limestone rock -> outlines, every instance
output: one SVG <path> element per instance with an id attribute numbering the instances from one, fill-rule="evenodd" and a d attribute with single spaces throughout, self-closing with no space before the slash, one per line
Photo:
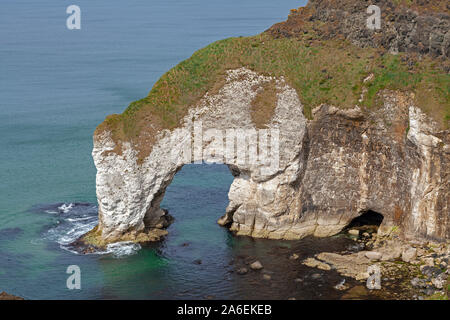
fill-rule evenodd
<path id="1" fill-rule="evenodd" d="M 405 249 L 402 254 L 402 259 L 404 262 L 408 262 L 408 263 L 415 259 L 417 256 L 417 249 L 412 247 L 408 247 L 410 248 Z"/>
<path id="2" fill-rule="evenodd" d="M 302 263 L 305 265 L 313 268 L 317 268 L 323 270 L 331 270 L 331 269 L 330 265 L 320 261 L 313 258 L 308 258 Z"/>
<path id="3" fill-rule="evenodd" d="M 431 280 L 433 285 L 438 289 L 443 289 L 446 284 L 447 284 L 447 280 L 448 276 L 444 273 L 440 273 L 436 278 L 434 278 Z"/>
<path id="4" fill-rule="evenodd" d="M 248 273 L 248 269 L 244 267 L 240 268 L 235 272 L 240 275 L 244 275 Z"/>
<path id="5" fill-rule="evenodd" d="M 425 280 L 423 279 L 421 279 L 416 277 L 411 280 L 411 285 L 416 288 L 426 288 L 427 285 Z"/>
<path id="6" fill-rule="evenodd" d="M 223 158 L 235 177 L 228 194 L 229 204 L 219 223 L 239 235 L 276 239 L 300 239 L 309 235 L 324 237 L 337 234 L 355 218 L 371 209 L 385 216 L 378 233 L 389 233 L 398 227 L 403 238 L 431 238 L 446 240 L 450 238 L 448 212 L 450 205 L 450 188 L 445 177 L 450 167 L 450 133 L 442 130 L 414 104 L 408 94 L 384 90 L 379 96 L 382 105 L 374 110 L 363 110 L 357 106 L 346 111 L 324 103 L 312 111 L 313 120 L 307 120 L 303 113 L 303 106 L 295 90 L 286 83 L 283 77 L 276 78 L 258 74 L 245 68 L 228 70 L 226 81 L 217 93 L 206 94 L 198 103 L 192 105 L 178 128 L 162 130 L 156 137 L 150 153 L 143 161 L 138 161 L 138 150 L 128 141 L 121 141 L 121 153 L 116 152 L 117 143 L 108 131 L 97 132 L 94 141 L 93 158 L 97 169 L 96 186 L 99 209 L 98 233 L 102 242 L 155 240 L 161 237 L 145 237 L 149 230 L 163 230 L 171 221 L 170 215 L 159 207 L 166 189 L 179 169 L 191 161 L 191 138 L 197 122 L 201 122 L 202 139 L 197 147 L 209 151 L 214 140 L 206 132 L 213 130 L 225 131 L 235 127 L 250 130 L 249 148 L 257 148 L 255 137 L 256 128 L 250 113 L 252 101 L 264 83 L 275 82 L 277 90 L 277 100 L 273 116 L 267 124 L 267 131 L 279 138 L 277 163 L 240 163 L 236 157 L 227 158 L 224 150 L 215 150 L 214 157 Z"/>
<path id="7" fill-rule="evenodd" d="M 263 268 L 263 265 L 258 261 L 256 261 L 250 264 L 250 268 L 253 270 L 259 270 Z"/>
<path id="8" fill-rule="evenodd" d="M 365 257 L 365 253 L 363 252 L 346 255 L 342 255 L 335 253 L 330 253 L 324 252 L 317 255 L 317 259 L 321 260 L 334 267 L 341 275 L 356 278 L 354 279 L 361 280 L 365 279 L 369 276 L 367 272 L 370 260 Z"/>
<path id="9" fill-rule="evenodd" d="M 381 254 L 382 252 L 382 256 L 381 260 L 384 261 L 388 261 L 397 259 L 401 257 L 403 252 L 403 248 L 400 244 L 394 243 L 390 243 L 387 247 L 380 249 Z"/>
<path id="10" fill-rule="evenodd" d="M 372 261 L 377 261 L 381 259 L 382 255 L 380 252 L 373 251 L 369 251 L 365 253 L 365 256 Z"/>
<path id="11" fill-rule="evenodd" d="M 335 286 L 333 287 L 337 290 L 342 291 L 348 289 L 348 287 L 345 283 L 345 279 L 342 280 L 342 281 Z"/>
<path id="12" fill-rule="evenodd" d="M 288 258 L 291 260 L 295 260 L 299 259 L 299 255 L 295 253 L 294 253 Z"/>

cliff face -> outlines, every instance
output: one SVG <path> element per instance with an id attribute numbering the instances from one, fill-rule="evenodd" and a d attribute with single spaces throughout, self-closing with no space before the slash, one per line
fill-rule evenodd
<path id="1" fill-rule="evenodd" d="M 302 105 L 295 91 L 281 79 L 277 79 L 278 94 L 275 112 L 266 129 L 280 129 L 280 163 L 277 171 L 262 175 L 263 164 L 256 165 L 240 164 L 236 156 L 227 159 L 218 147 L 215 157 L 224 158 L 235 176 L 229 195 L 230 202 L 225 215 L 219 221 L 241 235 L 281 239 L 297 239 L 308 235 L 329 236 L 338 233 L 354 218 L 369 210 L 381 213 L 384 218 L 381 230 L 387 232 L 394 226 L 400 227 L 405 237 L 424 237 L 438 239 L 449 239 L 449 171 L 450 149 L 448 133 L 436 130 L 436 125 L 412 103 L 409 96 L 396 92 L 382 92 L 383 106 L 374 112 L 364 113 L 358 108 L 343 110 L 324 104 L 314 110 L 314 120 L 308 122 L 303 115 Z M 184 164 L 190 163 L 191 139 L 195 123 L 201 121 L 203 132 L 233 128 L 253 129 L 257 129 L 251 118 L 251 102 L 265 83 L 275 80 L 244 69 L 229 71 L 227 82 L 216 95 L 206 97 L 186 116 L 183 126 L 172 131 L 167 130 L 160 133 L 150 155 L 142 164 L 138 164 L 135 150 L 127 145 L 122 155 L 107 153 L 115 148 L 115 144 L 107 134 L 97 137 L 93 154 L 97 169 L 97 192 L 100 208 L 100 226 L 104 236 L 115 240 L 129 237 L 129 233 L 152 233 L 152 229 L 165 227 L 167 214 L 159 206 L 165 191 L 176 173 Z M 211 140 L 203 137 L 202 150 L 211 144 Z"/>
<path id="2" fill-rule="evenodd" d="M 275 25 L 267 31 L 277 37 L 294 37 L 310 32 L 317 33 L 323 40 L 336 38 L 336 37 L 349 40 L 356 45 L 363 47 L 383 48 L 391 52 L 411 52 L 421 54 L 429 54 L 435 57 L 441 57 L 443 61 L 450 56 L 450 4 L 446 1 L 430 1 L 416 0 L 412 1 L 370 0 L 342 0 L 338 1 L 332 0 L 310 0 L 306 7 L 293 10 L 287 21 Z M 360 27 L 365 25 L 368 16 L 367 9 L 370 5 L 377 5 L 381 10 L 382 22 L 380 30 L 374 30 Z M 407 2 L 409 5 L 400 5 Z"/>
<path id="3" fill-rule="evenodd" d="M 191 57 L 195 68 L 190 69 L 189 60 L 179 65 L 160 80 L 147 98 L 132 105 L 123 115 L 110 118 L 96 130 L 93 155 L 97 171 L 97 195 L 99 203 L 99 226 L 94 235 L 103 242 L 123 240 L 141 241 L 156 240 L 166 233 L 163 229 L 171 222 L 170 214 L 159 207 L 166 189 L 176 173 L 183 165 L 200 159 L 221 160 L 228 165 L 235 178 L 230 188 L 228 208 L 219 223 L 242 235 L 280 239 L 298 239 L 308 235 L 329 236 L 338 233 L 356 217 L 370 210 L 384 215 L 380 233 L 399 228 L 404 238 L 450 239 L 450 183 L 449 179 L 450 141 L 448 126 L 448 101 L 448 75 L 443 71 L 433 71 L 432 75 L 423 72 L 423 62 L 415 69 L 406 65 L 410 56 L 405 56 L 405 72 L 398 64 L 382 65 L 373 62 L 378 54 L 382 60 L 390 59 L 388 53 L 373 53 L 370 49 L 359 49 L 340 41 L 333 55 L 354 56 L 343 65 L 320 63 L 327 36 L 337 32 L 347 38 L 359 38 L 353 31 L 343 32 L 339 26 L 329 34 L 306 27 L 303 21 L 317 26 L 316 20 L 349 15 L 344 6 L 337 12 L 335 1 L 311 1 L 303 13 L 294 12 L 286 23 L 275 26 L 259 38 L 230 40 L 218 43 Z M 242 160 L 243 145 L 268 157 L 252 162 Z M 444 39 L 438 52 L 429 46 L 425 53 L 448 61 L 446 45 Z M 190 75 L 185 82 L 201 80 L 205 88 L 188 90 L 180 75 Z M 298 81 L 304 69 L 317 64 L 317 69 L 309 69 L 303 81 Z M 261 150 L 261 141 L 274 142 L 265 150 Z M 167 99 L 155 95 L 163 91 L 172 93 Z M 422 7 L 424 14 L 437 14 L 428 9 Z M 228 140 L 228 132 L 234 132 L 234 139 Z M 336 88 L 332 83 L 339 80 L 342 86 Z M 364 65 L 364 54 L 372 64 Z M 299 37 L 295 40 L 276 39 L 286 37 Z M 335 99 L 342 93 L 341 105 Z M 441 30 L 442 22 L 432 29 Z M 444 94 L 432 95 L 433 89 Z M 409 87 L 408 79 L 415 83 Z"/>

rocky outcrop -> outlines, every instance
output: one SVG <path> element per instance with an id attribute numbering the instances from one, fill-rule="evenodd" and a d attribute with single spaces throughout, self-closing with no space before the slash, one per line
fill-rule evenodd
<path id="1" fill-rule="evenodd" d="M 301 104 L 295 91 L 286 84 L 283 80 L 262 76 L 243 68 L 229 71 L 226 83 L 216 95 L 206 95 L 197 106 L 193 107 L 185 118 L 183 126 L 172 131 L 166 130 L 160 133 L 150 155 L 139 165 L 132 145 L 126 145 L 121 155 L 109 152 L 115 148 L 115 144 L 106 131 L 102 136 L 96 137 L 93 153 L 94 160 L 97 168 L 97 196 L 99 200 L 99 227 L 102 233 L 102 237 L 113 240 L 124 239 L 131 231 L 138 234 L 147 230 L 166 227 L 167 213 L 159 207 L 165 191 L 176 173 L 184 164 L 204 159 L 208 152 L 216 158 L 221 158 L 230 168 L 235 178 L 229 193 L 230 202 L 225 215 L 220 221 L 221 225 L 231 223 L 231 229 L 243 234 L 258 236 L 271 236 L 283 239 L 290 225 L 289 198 L 294 196 L 295 190 L 292 186 L 298 178 L 302 163 L 297 160 L 303 156 L 302 148 L 306 126 L 306 120 L 302 112 Z M 263 85 L 274 80 L 278 91 L 274 115 L 264 131 L 257 131 L 250 112 L 252 102 Z M 256 147 L 262 138 L 279 139 L 279 150 L 269 149 L 273 161 L 268 163 L 251 163 L 238 157 L 242 155 L 240 147 L 247 144 L 249 151 Z M 226 148 L 216 148 L 211 151 L 211 145 L 219 141 L 214 141 L 218 134 L 225 136 L 227 130 L 236 128 L 244 132 L 235 132 L 236 136 L 230 154 L 225 154 Z M 225 146 L 228 141 L 222 140 L 219 145 Z M 246 135 L 248 140 L 240 141 Z"/>
<path id="2" fill-rule="evenodd" d="M 0 300 L 24 300 L 23 298 L 9 294 L 5 292 L 0 292 Z"/>
<path id="3" fill-rule="evenodd" d="M 325 39 L 344 38 L 361 47 L 369 47 L 383 48 L 391 52 L 413 52 L 421 54 L 429 54 L 436 57 L 450 57 L 450 7 L 447 1 L 423 1 L 419 0 L 409 1 L 409 6 L 389 0 L 370 1 L 366 0 L 361 1 L 347 0 L 336 1 L 332 0 L 310 0 L 307 6 L 293 11 L 287 21 L 274 25 L 268 32 L 279 37 L 292 37 L 313 31 Z M 368 15 L 367 8 L 371 5 L 377 5 L 381 10 L 381 28 L 373 30 L 366 28 Z"/>
<path id="4" fill-rule="evenodd" d="M 403 93 L 386 91 L 381 94 L 383 104 L 379 109 L 364 113 L 357 105 L 354 109 L 343 110 L 327 105 L 321 105 L 314 110 L 314 120 L 308 120 L 303 116 L 301 103 L 295 91 L 281 79 L 259 75 L 245 68 L 229 71 L 225 85 L 214 95 L 207 94 L 186 116 L 182 127 L 161 132 L 149 156 L 139 165 L 132 145 L 125 145 L 122 154 L 111 153 L 116 143 L 105 133 L 96 137 L 93 155 L 97 170 L 97 195 L 99 200 L 100 228 L 102 237 L 111 241 L 130 239 L 130 233 L 135 235 L 166 227 L 168 214 L 160 206 L 164 193 L 177 171 L 185 164 L 212 155 L 214 160 L 221 159 L 228 165 L 235 178 L 230 188 L 229 202 L 225 215 L 218 221 L 240 235 L 280 239 L 297 239 L 310 235 L 323 237 L 338 233 L 354 218 L 369 210 L 382 214 L 384 218 L 380 230 L 386 232 L 396 226 L 401 229 L 405 237 L 419 237 L 449 240 L 449 167 L 450 149 L 448 132 L 442 131 Z M 237 158 L 239 153 L 225 154 L 227 141 L 218 133 L 235 128 L 251 130 L 247 142 L 248 149 L 257 148 L 262 134 L 252 121 L 251 104 L 261 86 L 274 80 L 277 88 L 277 102 L 273 116 L 264 132 L 274 138 L 279 136 L 279 150 L 269 150 L 275 158 L 269 163 L 248 163 Z M 192 141 L 196 134 L 201 136 L 200 141 Z M 222 137 L 223 141 L 217 141 L 217 136 Z"/>
<path id="5" fill-rule="evenodd" d="M 290 76 L 269 76 L 233 61 L 219 73 L 211 63 L 202 69 L 213 70 L 219 74 L 208 87 L 200 80 L 208 74 L 196 73 L 196 66 L 207 57 L 217 57 L 222 51 L 231 52 L 249 49 L 227 40 L 195 55 L 195 61 L 187 62 L 164 78 L 152 91 L 161 94 L 130 105 L 124 117 L 112 117 L 95 133 L 93 155 L 97 171 L 97 196 L 99 204 L 99 226 L 84 238 L 87 243 L 104 245 L 116 241 L 155 241 L 166 235 L 165 229 L 172 221 L 168 212 L 160 207 L 166 188 L 183 165 L 204 160 L 227 164 L 234 177 L 229 193 L 229 204 L 224 215 L 217 222 L 239 235 L 277 239 L 298 239 L 310 235 L 321 237 L 334 235 L 347 226 L 354 218 L 372 210 L 384 216 L 378 233 L 386 234 L 395 229 L 406 239 L 432 239 L 443 242 L 450 240 L 450 178 L 450 131 L 430 117 L 426 100 L 414 98 L 414 90 L 383 90 L 395 77 L 407 77 L 395 67 L 380 65 L 379 69 L 392 68 L 396 73 L 385 72 L 372 73 L 354 87 L 355 92 L 362 88 L 361 105 L 366 94 L 377 97 L 373 107 L 355 105 L 350 108 L 322 103 L 306 113 L 298 92 L 302 92 L 311 100 L 318 95 L 301 89 L 316 82 L 301 84 Z M 378 1 L 385 15 L 390 12 L 394 18 L 386 21 L 385 30 L 391 30 L 396 40 L 384 33 L 377 37 L 360 25 L 366 18 L 365 2 L 342 1 L 311 1 L 306 8 L 293 12 L 287 22 L 273 26 L 259 41 L 248 44 L 252 49 L 267 46 L 267 34 L 277 37 L 291 37 L 312 32 L 316 41 L 325 41 L 338 35 L 360 46 L 374 46 L 393 51 L 411 51 L 436 57 L 448 63 L 448 8 L 437 2 L 441 15 L 434 8 L 424 5 L 394 8 L 391 1 Z M 181 99 L 179 93 L 190 86 L 176 86 L 180 74 L 196 81 L 193 87 L 203 85 L 207 89 L 193 102 L 179 107 L 180 102 L 191 101 L 189 95 Z M 285 50 L 289 63 L 283 65 L 285 73 L 298 67 L 289 50 Z M 433 99 L 439 117 L 446 114 L 439 103 L 447 103 L 449 98 Z M 254 51 L 253 65 L 268 56 L 267 51 Z M 277 68 L 276 60 L 271 58 L 262 65 Z M 344 76 L 341 83 L 347 92 L 353 92 Z M 280 46 L 292 47 L 293 42 L 283 42 Z M 323 69 L 316 72 L 325 76 L 328 71 Z M 314 55 L 313 49 L 303 55 Z M 178 100 L 171 98 L 171 94 L 177 94 Z M 309 45 L 303 37 L 300 43 Z M 353 63 L 360 63 L 357 56 Z"/>
<path id="6" fill-rule="evenodd" d="M 398 299 L 439 299 L 448 300 L 448 294 L 450 275 L 449 260 L 450 248 L 448 243 L 435 243 L 431 241 L 407 241 L 400 239 L 395 232 L 387 236 L 381 236 L 374 234 L 370 237 L 354 238 L 360 246 L 354 253 L 354 246 L 350 246 L 351 251 L 335 252 L 322 252 L 303 260 L 302 264 L 312 268 L 327 270 L 333 269 L 343 276 L 352 278 L 365 283 L 372 289 L 385 289 L 394 285 L 402 288 L 401 295 L 393 298 Z M 338 290 L 346 290 L 349 288 L 342 285 L 346 282 L 344 281 L 334 288 Z M 373 280 L 377 277 L 376 272 L 380 272 L 378 280 Z"/>

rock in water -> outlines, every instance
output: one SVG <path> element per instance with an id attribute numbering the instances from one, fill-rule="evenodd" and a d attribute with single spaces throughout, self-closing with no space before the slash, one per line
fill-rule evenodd
<path id="1" fill-rule="evenodd" d="M 248 273 L 248 269 L 244 267 L 241 268 L 239 268 L 236 272 L 238 273 L 236 274 L 243 275 L 244 275 Z"/>
<path id="2" fill-rule="evenodd" d="M 335 286 L 333 287 L 337 290 L 342 291 L 348 289 L 348 287 L 349 286 L 345 285 L 346 280 L 344 278 L 342 281 Z"/>
<path id="3" fill-rule="evenodd" d="M 271 280 L 271 276 L 267 274 L 264 274 L 263 277 L 264 280 Z"/>
<path id="4" fill-rule="evenodd" d="M 291 260 L 297 260 L 299 257 L 299 255 L 295 253 L 294 253 L 288 258 Z"/>
<path id="5" fill-rule="evenodd" d="M 253 262 L 250 266 L 251 269 L 255 270 L 259 270 L 263 268 L 262 264 L 258 261 L 254 261 L 256 262 Z"/>
<path id="6" fill-rule="evenodd" d="M 303 260 L 303 264 L 310 267 L 317 268 L 323 270 L 331 270 L 331 266 L 326 263 L 325 263 L 314 258 L 307 258 L 304 262 Z"/>
<path id="7" fill-rule="evenodd" d="M 443 289 L 446 284 L 447 284 L 447 280 L 448 276 L 444 273 L 439 274 L 441 275 L 436 276 L 438 277 L 432 279 L 432 284 L 438 289 Z"/>

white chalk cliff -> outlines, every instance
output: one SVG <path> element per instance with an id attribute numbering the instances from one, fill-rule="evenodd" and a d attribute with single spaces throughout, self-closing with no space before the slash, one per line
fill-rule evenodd
<path id="1" fill-rule="evenodd" d="M 281 78 L 274 78 L 258 74 L 245 68 L 228 71 L 224 85 L 214 93 L 205 95 L 197 104 L 192 106 L 178 128 L 159 132 L 148 156 L 138 162 L 138 151 L 128 142 L 122 141 L 121 153 L 113 152 L 117 144 L 106 129 L 94 138 L 93 158 L 97 169 L 96 187 L 99 207 L 99 231 L 103 239 L 110 242 L 125 239 L 139 239 L 139 235 L 154 235 L 153 240 L 164 234 L 154 231 L 164 229 L 170 223 L 169 214 L 160 207 L 166 189 L 182 166 L 200 158 L 201 149 L 207 158 L 223 159 L 235 177 L 229 192 L 229 205 L 219 223 L 240 235 L 278 239 L 298 239 L 310 235 L 324 237 L 338 233 L 354 218 L 369 210 L 379 212 L 384 218 L 379 232 L 387 232 L 396 225 L 406 238 L 430 238 L 449 241 L 450 188 L 449 181 L 450 141 L 448 132 L 441 131 L 412 101 L 408 94 L 385 90 L 382 94 L 384 106 L 366 113 L 357 108 L 342 110 L 334 106 L 322 105 L 313 110 L 313 121 L 304 117 L 302 104 L 296 92 Z M 279 138 L 278 146 L 273 145 L 267 150 L 269 162 L 240 161 L 239 136 L 231 150 L 225 138 L 219 142 L 217 136 L 229 129 L 244 129 L 251 133 L 247 142 L 250 148 L 257 150 L 261 138 L 274 139 Z M 257 128 L 251 116 L 252 102 L 266 83 L 275 83 L 277 93 L 275 110 L 264 132 Z M 200 143 L 193 138 L 197 133 L 201 122 Z"/>

